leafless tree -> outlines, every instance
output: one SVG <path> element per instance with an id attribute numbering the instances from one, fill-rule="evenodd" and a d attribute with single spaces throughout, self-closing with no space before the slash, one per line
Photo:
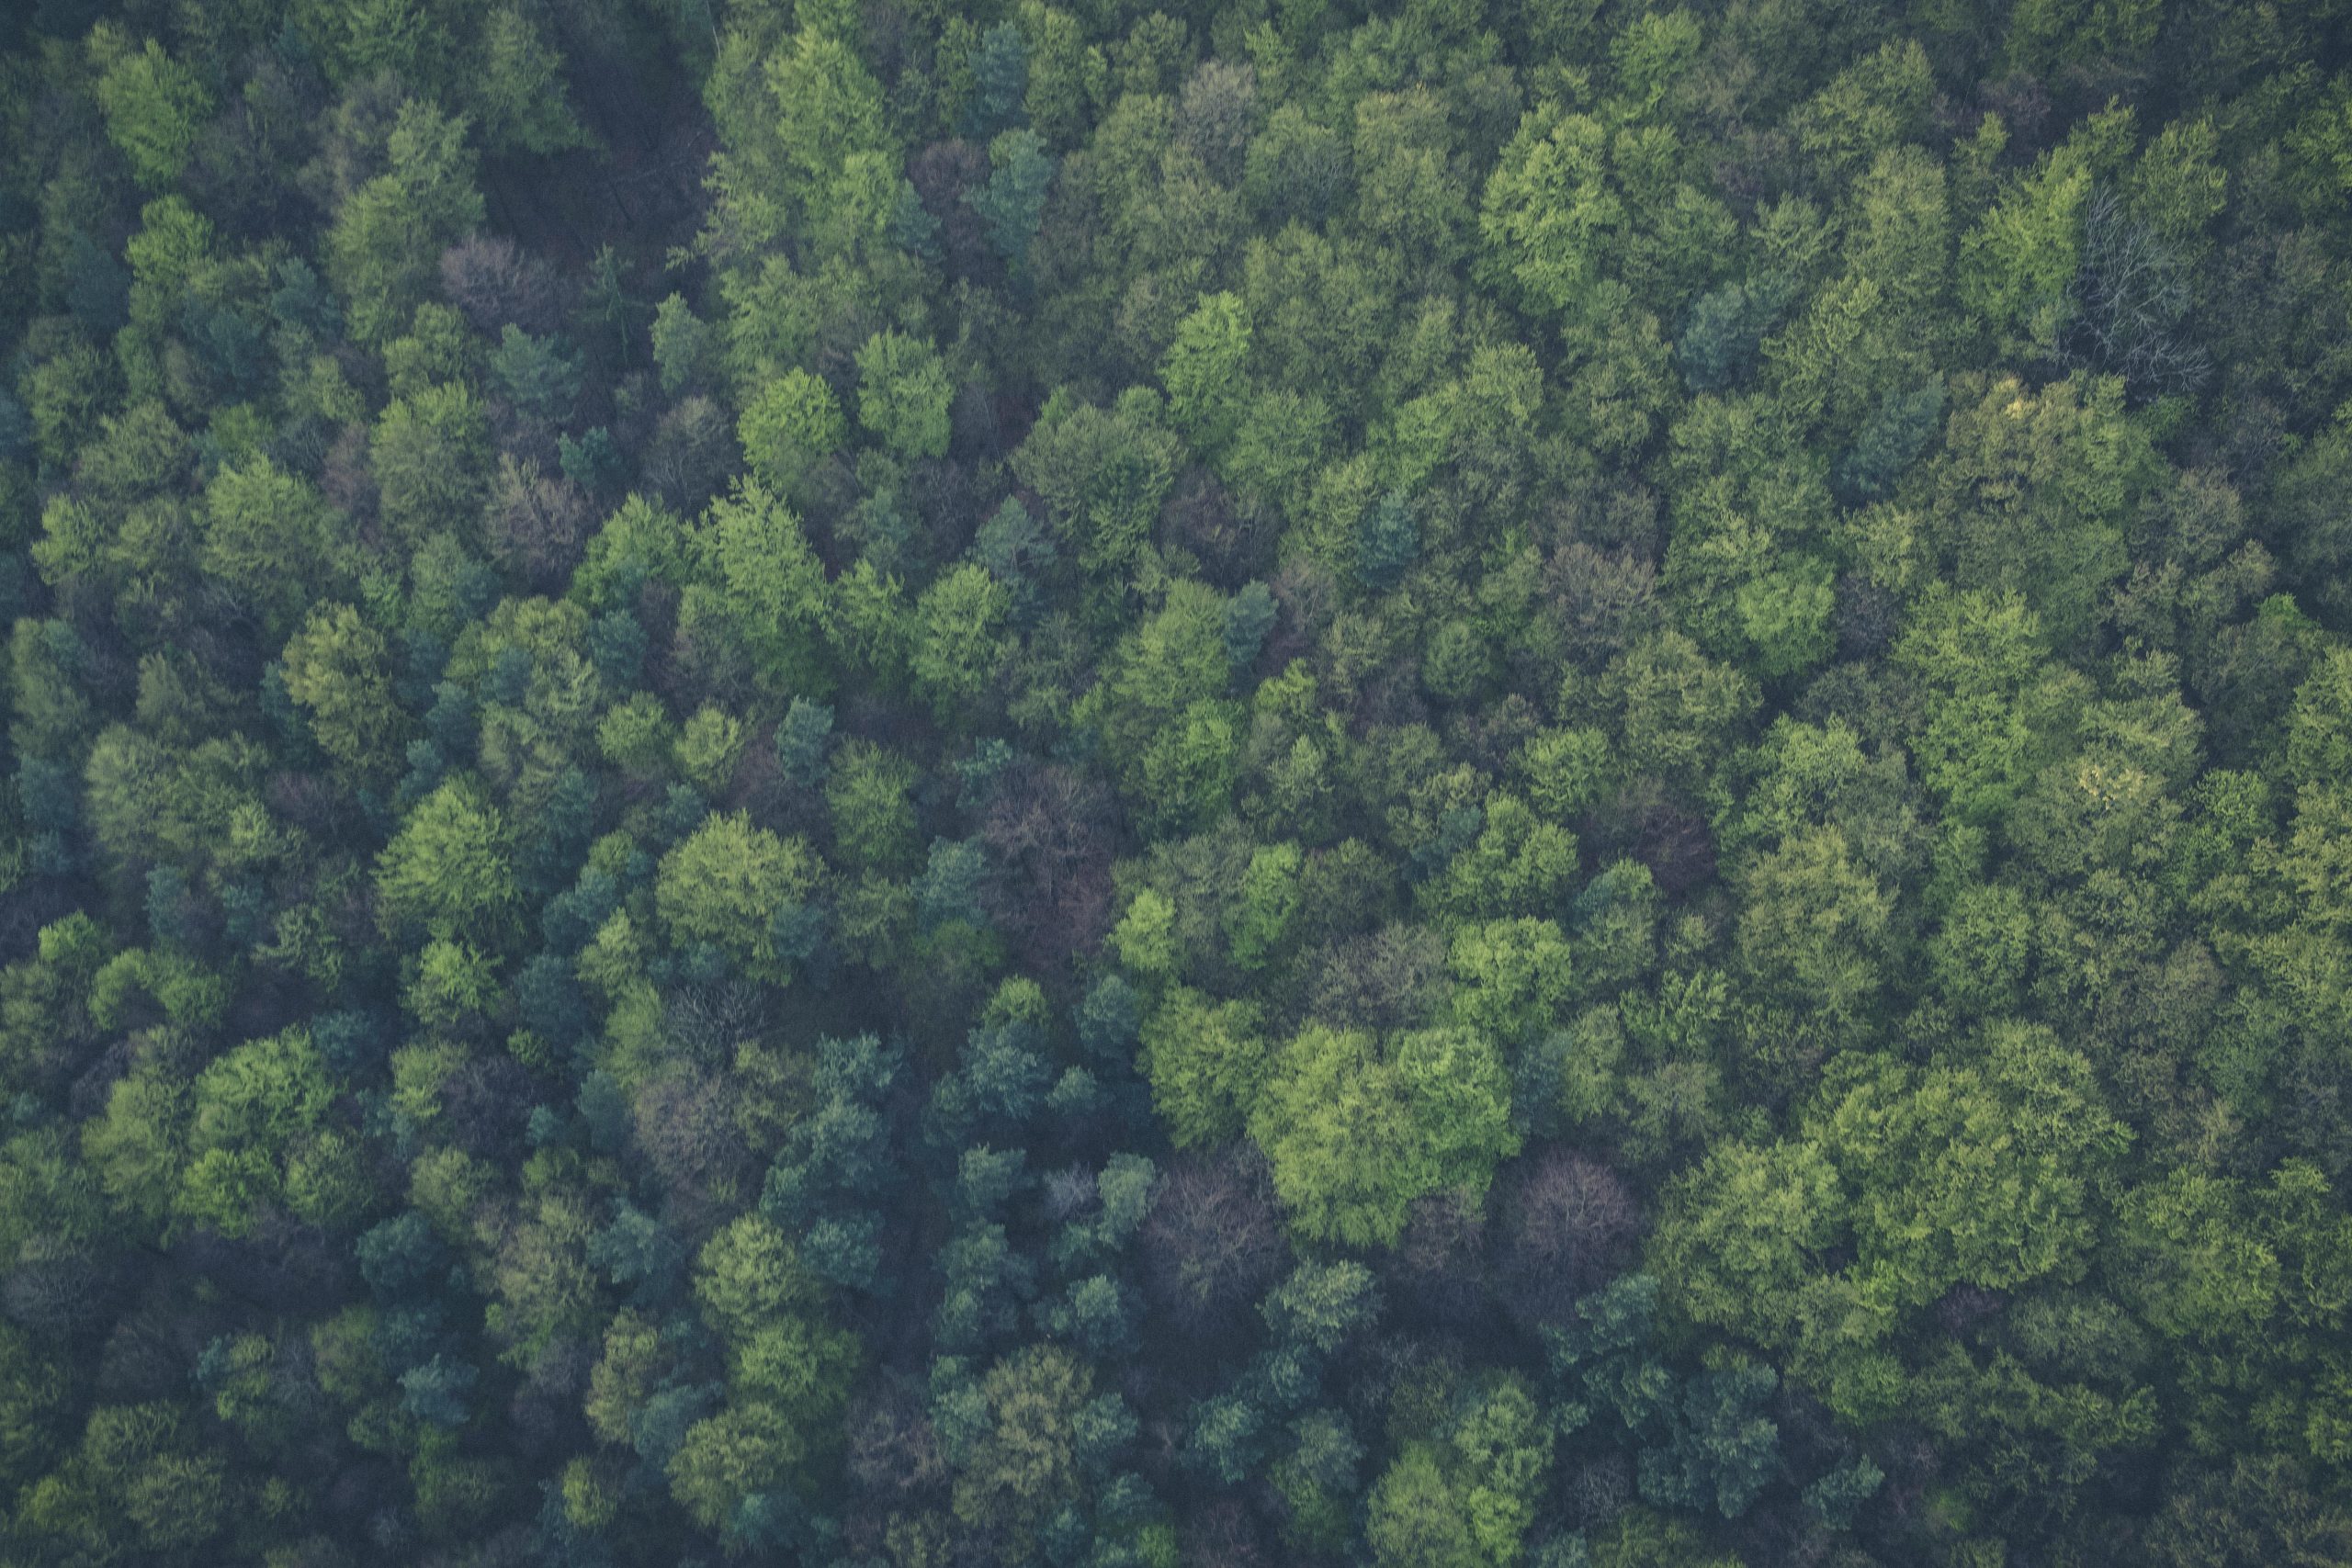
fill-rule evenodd
<path id="1" fill-rule="evenodd" d="M 1263 1158 L 1245 1143 L 1212 1156 L 1180 1158 L 1158 1183 L 1142 1236 L 1148 1288 L 1153 1304 L 1179 1329 L 1205 1335 L 1236 1322 L 1273 1282 L 1288 1255 Z"/>
<path id="2" fill-rule="evenodd" d="M 1558 1322 L 1578 1297 L 1597 1286 L 1620 1261 L 1638 1230 L 1638 1210 L 1630 1190 L 1608 1166 L 1568 1149 L 1554 1145 L 1527 1161 L 1506 1189 L 1496 1262 L 1507 1300 L 1514 1312 L 1530 1322 Z"/>
<path id="3" fill-rule="evenodd" d="M 2184 324 L 2190 302 L 2186 274 L 2175 254 L 2146 226 L 2130 218 L 2110 190 L 2095 191 L 2085 211 L 2082 261 L 2076 282 L 2077 310 L 2060 343 L 2060 363 L 2120 376 L 2135 397 L 2146 399 L 2196 390 L 2211 372 L 2211 357 L 2185 335 Z"/>
<path id="4" fill-rule="evenodd" d="M 579 488 L 562 476 L 547 476 L 537 462 L 503 454 L 485 520 L 490 549 L 501 565 L 539 590 L 560 587 L 578 562 L 590 520 L 588 500 Z"/>
<path id="5" fill-rule="evenodd" d="M 494 338 L 503 326 L 510 323 L 533 335 L 552 332 L 560 318 L 560 292 L 556 276 L 544 261 L 526 254 L 505 236 L 474 234 L 446 251 L 440 260 L 440 272 L 444 292 L 476 329 Z"/>

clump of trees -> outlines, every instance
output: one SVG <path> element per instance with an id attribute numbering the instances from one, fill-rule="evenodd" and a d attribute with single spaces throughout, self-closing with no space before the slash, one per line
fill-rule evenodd
<path id="1" fill-rule="evenodd" d="M 24 1564 L 1208 1568 L 2332 1563 L 2352 1560 L 2352 77 L 2328 7 L 1328 5 L 462 0 L 166 6 L 44 2 L 0 16 L 0 599 L 7 625 L 0 807 L 0 1556 Z"/>

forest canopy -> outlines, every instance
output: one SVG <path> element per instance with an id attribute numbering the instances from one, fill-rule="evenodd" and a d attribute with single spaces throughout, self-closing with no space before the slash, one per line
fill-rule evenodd
<path id="1" fill-rule="evenodd" d="M 2352 6 L 2182 0 L 23 0 L 0 15 L 0 1563 L 8 1568 L 2323 1568 L 2352 1558 Z"/>

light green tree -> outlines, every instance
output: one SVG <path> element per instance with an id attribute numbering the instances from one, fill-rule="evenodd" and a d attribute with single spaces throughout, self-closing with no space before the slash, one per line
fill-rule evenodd
<path id="1" fill-rule="evenodd" d="M 194 72 L 175 59 L 152 39 L 135 50 L 116 24 L 108 22 L 93 28 L 87 42 L 91 62 L 100 73 L 95 88 L 109 140 L 122 152 L 138 181 L 149 189 L 163 189 L 176 181 L 186 165 L 201 125 L 213 110 L 211 96 Z"/>
<path id="2" fill-rule="evenodd" d="M 969 723 L 974 705 L 988 693 L 1011 650 L 1006 634 L 1012 596 L 1007 585 L 976 563 L 967 562 L 942 575 L 922 592 L 914 608 L 910 671 L 916 694 L 927 701 L 941 724 L 954 725 L 960 716 Z"/>
<path id="3" fill-rule="evenodd" d="M 694 834 L 662 858 L 656 883 L 656 908 L 674 943 L 708 942 L 729 955 L 752 976 L 781 984 L 788 975 L 787 962 L 777 953 L 775 932 L 775 915 L 789 906 L 807 902 L 818 886 L 820 867 L 802 840 L 781 838 L 740 813 L 710 817 Z"/>
<path id="4" fill-rule="evenodd" d="M 354 338 L 365 344 L 380 344 L 403 327 L 433 285 L 442 250 L 482 224 L 485 208 L 474 182 L 473 155 L 465 144 L 466 121 L 440 115 L 430 104 L 413 99 L 401 108 L 387 144 L 387 172 L 366 182 L 342 203 L 327 240 L 327 271 L 347 303 L 347 320 Z"/>
<path id="5" fill-rule="evenodd" d="M 912 457 L 939 457 L 946 453 L 949 436 L 949 409 L 955 391 L 945 363 L 930 343 L 888 329 L 871 337 L 855 356 L 859 376 L 859 415 L 862 425 L 892 451 Z"/>
<path id="6" fill-rule="evenodd" d="M 389 673 L 389 649 L 381 634 L 348 604 L 333 604 L 315 610 L 283 650 L 282 664 L 286 694 L 303 710 L 320 747 L 343 769 L 361 777 L 382 775 L 399 764 L 398 745 L 407 732 L 408 719 L 395 699 Z"/>
<path id="7" fill-rule="evenodd" d="M 1238 1134 L 1249 1119 L 1272 1066 L 1272 1052 L 1261 1034 L 1259 1009 L 1249 1001 L 1219 1001 L 1188 987 L 1171 987 L 1144 1023 L 1138 1063 L 1152 1089 L 1155 1106 L 1178 1148 L 1221 1145 Z"/>
<path id="8" fill-rule="evenodd" d="M 1510 1121 L 1510 1082 L 1499 1055 L 1481 1035 L 1461 1027 L 1423 1030 L 1398 1035 L 1385 1052 L 1373 1033 L 1314 1025 L 1283 1047 L 1250 1119 L 1250 1131 L 1270 1160 L 1276 1187 L 1295 1225 L 1309 1237 L 1355 1246 L 1394 1243 L 1415 1199 L 1451 1188 L 1483 1191 L 1497 1162 L 1520 1145 Z"/>
<path id="9" fill-rule="evenodd" d="M 413 810 L 377 862 L 378 911 L 388 931 L 417 923 L 436 938 L 497 934 L 511 917 L 519 897 L 512 865 L 509 829 L 499 810 L 466 780 L 448 779 Z"/>
<path id="10" fill-rule="evenodd" d="M 741 413 L 737 429 L 746 459 L 759 483 L 776 494 L 786 494 L 822 458 L 841 446 L 847 434 L 845 422 L 830 388 L 821 379 L 796 367 L 765 386 Z"/>

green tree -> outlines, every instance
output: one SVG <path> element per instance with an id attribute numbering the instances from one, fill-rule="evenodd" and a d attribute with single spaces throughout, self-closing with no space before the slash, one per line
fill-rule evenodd
<path id="1" fill-rule="evenodd" d="M 1174 479 L 1178 449 L 1174 439 L 1159 426 L 1147 401 L 1128 397 L 1108 411 L 1056 399 L 1012 459 L 1014 471 L 1045 502 L 1049 521 L 1088 571 L 1115 573 L 1129 569 L 1144 547 Z"/>
<path id="2" fill-rule="evenodd" d="M 1669 1189 L 1649 1251 L 1652 1266 L 1684 1312 L 1696 1321 L 1725 1325 L 1768 1344 L 1782 1344 L 1812 1309 L 1807 1292 L 1826 1253 L 1844 1233 L 1848 1204 L 1836 1170 L 1816 1143 L 1784 1143 L 1762 1148 L 1745 1143 L 1723 1142 Z"/>
<path id="3" fill-rule="evenodd" d="M 1868 870 L 1854 863 L 1845 834 L 1834 826 L 1793 833 L 1776 850 L 1759 859 L 1741 878 L 1743 900 L 1736 940 L 1744 994 L 1760 1011 L 1758 1052 L 1811 1054 L 1860 1043 L 1877 1020 L 1876 1005 L 1892 944 L 1894 900 Z"/>
<path id="4" fill-rule="evenodd" d="M 939 457 L 946 452 L 949 436 L 948 412 L 955 390 L 945 364 L 931 344 L 893 330 L 876 333 L 857 352 L 860 421 L 864 427 L 892 451 L 911 457 Z"/>
<path id="5" fill-rule="evenodd" d="M 126 1212 L 153 1225 L 160 1225 L 173 1207 L 185 1158 L 187 1100 L 187 1085 L 162 1072 L 135 1072 L 117 1080 L 108 1094 L 104 1115 L 84 1125 L 82 1152 L 111 1201 Z"/>
<path id="6" fill-rule="evenodd" d="M 491 485 L 492 448 L 485 412 L 474 395 L 461 383 L 443 382 L 388 404 L 377 422 L 370 442 L 370 461 L 379 488 L 384 516 L 413 545 L 434 532 L 448 531 L 461 537 L 473 537 Z"/>
<path id="7" fill-rule="evenodd" d="M 2120 1208 L 2114 1240 L 2121 1256 L 2114 1277 L 2125 1300 L 2170 1339 L 2211 1346 L 2239 1346 L 2268 1322 L 2278 1303 L 2281 1280 L 2278 1251 L 2252 1215 L 2237 1182 L 2186 1168 L 2131 1190 Z"/>
<path id="8" fill-rule="evenodd" d="M 150 189 L 163 189 L 176 182 L 187 164 L 202 124 L 213 111 L 212 96 L 196 73 L 172 57 L 152 38 L 136 50 L 113 23 L 102 23 L 92 30 L 88 42 L 92 64 L 100 72 L 94 92 L 105 115 L 107 135 L 123 153 L 139 183 Z"/>
<path id="9" fill-rule="evenodd" d="M 990 243 L 1016 276 L 1025 275 L 1056 167 L 1042 137 L 1035 130 L 1018 127 L 997 134 L 989 144 L 991 176 L 967 197 L 974 213 L 980 219 Z"/>
<path id="10" fill-rule="evenodd" d="M 211 1062 L 194 1080 L 187 1143 L 187 1161 L 174 1204 L 181 1215 L 233 1237 L 247 1234 L 260 1208 L 285 1201 L 288 1168 L 305 1148 L 316 1146 L 334 1090 L 309 1033 L 299 1029 L 238 1047 Z"/>
<path id="11" fill-rule="evenodd" d="M 1384 1052 L 1371 1032 L 1308 1027 L 1281 1049 L 1250 1120 L 1250 1133 L 1270 1159 L 1277 1190 L 1299 1229 L 1309 1237 L 1356 1246 L 1393 1243 L 1414 1200 L 1455 1187 L 1483 1191 L 1498 1160 L 1517 1150 L 1519 1140 L 1510 1124 L 1510 1082 L 1498 1053 L 1483 1037 L 1462 1028 L 1426 1030 L 1399 1034 Z"/>
<path id="12" fill-rule="evenodd" d="M 390 652 L 383 637 L 349 604 L 334 604 L 314 611 L 284 649 L 282 664 L 286 694 L 304 710 L 311 732 L 329 756 L 350 773 L 363 778 L 385 775 L 394 769 L 409 722 L 395 699 L 389 672 Z"/>
<path id="13" fill-rule="evenodd" d="M 808 1438 L 784 1411 L 765 1404 L 734 1404 L 688 1428 L 666 1466 L 673 1495 L 699 1528 L 715 1532 L 728 1532 L 746 1500 L 786 1485 L 808 1455 Z"/>
<path id="14" fill-rule="evenodd" d="M 2047 671 L 2041 625 L 2018 594 L 1935 594 L 1922 604 L 1893 650 L 1895 664 L 1912 673 L 1924 689 L 1925 725 L 1914 744 L 1923 778 L 1962 820 L 1984 823 L 2001 817 L 2064 738 L 2081 694 L 2074 683 Z"/>
<path id="15" fill-rule="evenodd" d="M 755 479 L 740 479 L 729 494 L 713 502 L 695 540 L 714 573 L 716 593 L 707 602 L 723 619 L 722 635 L 730 635 L 753 660 L 756 677 L 763 686 L 776 692 L 804 692 L 823 686 L 825 634 L 834 600 L 822 566 L 808 545 L 797 515 L 775 494 Z M 687 612 L 690 618 L 707 591 L 698 584 L 689 590 Z"/>
<path id="16" fill-rule="evenodd" d="M 436 276 L 441 251 L 483 223 L 484 207 L 474 183 L 473 155 L 465 145 L 466 121 L 443 116 L 427 103 L 413 99 L 402 106 L 386 144 L 387 171 L 358 186 L 341 205 L 327 238 L 327 273 L 344 298 L 353 337 L 365 344 L 382 344 L 406 324 Z"/>
<path id="17" fill-rule="evenodd" d="M 1528 1389 L 1513 1377 L 1456 1393 L 1457 1415 L 1441 1440 L 1407 1443 L 1375 1486 L 1370 1498 L 1366 1534 L 1376 1562 L 1385 1564 L 1436 1562 L 1472 1568 L 1504 1568 L 1525 1561 L 1525 1536 L 1534 1518 L 1552 1450 L 1552 1435 Z"/>
<path id="18" fill-rule="evenodd" d="M 820 866 L 801 839 L 783 839 L 738 813 L 709 818 L 695 832 L 662 859 L 655 885 L 656 903 L 662 924 L 675 944 L 707 942 L 723 952 L 752 977 L 782 985 L 789 974 L 788 961 L 775 944 L 775 918 L 779 908 L 808 902 L 818 887 Z"/>
<path id="19" fill-rule="evenodd" d="M 206 524 L 199 560 L 203 570 L 260 621 L 266 636 L 282 635 L 292 626 L 301 611 L 342 584 L 348 571 L 334 513 L 309 483 L 261 455 L 236 466 L 223 466 L 206 486 Z"/>
<path id="20" fill-rule="evenodd" d="M 592 144 L 592 139 L 573 113 L 562 72 L 563 60 L 521 7 L 509 5 L 493 8 L 484 19 L 480 53 L 468 78 L 485 139 L 491 144 L 544 155 Z"/>
<path id="21" fill-rule="evenodd" d="M 807 1308 L 817 1300 L 819 1283 L 802 1265 L 791 1242 L 773 1222 L 755 1212 L 738 1216 L 704 1244 L 697 1257 L 694 1293 L 707 1320 L 729 1343 L 745 1343 L 784 1312 Z"/>
<path id="22" fill-rule="evenodd" d="M 1369 1498 L 1366 1537 L 1374 1562 L 1387 1568 L 1426 1564 L 1430 1568 L 1485 1568 L 1498 1561 L 1482 1551 L 1456 1494 L 1444 1476 L 1435 1445 L 1419 1441 L 1404 1448 L 1375 1484 Z"/>
<path id="23" fill-rule="evenodd" d="M 1296 844 L 1282 843 L 1255 849 L 1244 874 L 1238 897 L 1227 919 L 1227 934 L 1232 961 L 1246 971 L 1263 968 L 1284 945 L 1300 901 L 1299 883 L 1305 858 Z"/>
<path id="24" fill-rule="evenodd" d="M 512 917 L 520 897 L 512 863 L 510 830 L 500 811 L 462 778 L 441 784 L 411 812 L 378 861 L 376 884 L 379 916 L 389 931 L 417 924 L 437 938 L 496 934 Z"/>
<path id="25" fill-rule="evenodd" d="M 2128 565 L 2124 531 L 2158 468 L 2144 431 L 2124 415 L 2120 380 L 2072 378 L 2032 394 L 2013 378 L 1991 383 L 1973 405 L 1957 408 L 1950 423 L 1945 458 L 1937 465 L 1933 535 L 1960 588 L 2022 592 L 2057 646 L 2070 647 L 2086 633 L 2110 585 Z"/>
<path id="26" fill-rule="evenodd" d="M 837 844 L 853 865 L 887 872 L 903 871 L 917 858 L 920 846 L 911 795 L 916 783 L 916 772 L 904 757 L 864 740 L 852 740 L 840 747 L 824 791 Z"/>
<path id="27" fill-rule="evenodd" d="M 854 153 L 887 147 L 886 113 L 881 89 L 853 49 L 841 39 L 813 28 L 805 28 L 767 61 L 765 76 L 775 116 L 773 133 L 798 176 L 810 187 L 820 187 L 838 175 Z"/>
<path id="28" fill-rule="evenodd" d="M 746 459 L 759 483 L 776 494 L 789 494 L 814 466 L 842 445 L 846 435 L 846 424 L 830 389 L 821 379 L 796 368 L 769 383 L 743 411 L 737 428 Z"/>
<path id="29" fill-rule="evenodd" d="M 1011 651 L 1005 631 L 1012 599 L 1008 586 L 979 565 L 967 562 L 942 575 L 923 592 L 916 603 L 910 672 L 916 694 L 929 703 L 942 725 L 954 725 L 960 714 L 968 725 L 976 704 L 989 691 Z"/>
<path id="30" fill-rule="evenodd" d="M 1214 457 L 1231 441 L 1247 405 L 1247 372 L 1253 335 L 1247 306 L 1233 293 L 1205 295 L 1180 325 L 1159 373 L 1169 396 L 1172 422 L 1196 449 Z"/>
<path id="31" fill-rule="evenodd" d="M 1576 993 L 1576 965 L 1569 943 L 1555 921 L 1524 917 L 1462 925 L 1454 933 L 1447 958 L 1455 984 L 1453 1012 L 1461 1022 L 1499 1041 L 1516 1043 L 1530 1041 L 1550 1027 L 1562 1006 Z"/>
<path id="32" fill-rule="evenodd" d="M 1853 1216 L 1861 1274 L 1908 1304 L 1930 1302 L 1957 1280 L 2003 1290 L 2055 1272 L 2078 1273 L 2098 1228 L 2097 1191 L 2106 1169 L 2129 1142 L 2129 1133 L 2108 1112 L 2087 1061 L 2039 1027 L 2008 1024 L 1993 1030 L 1984 1067 L 1914 1074 L 1894 1066 L 1853 1090 L 1829 1115 L 1825 1132 L 1840 1168 L 1863 1175 Z"/>
<path id="33" fill-rule="evenodd" d="M 1256 1006 L 1249 1001 L 1218 1001 L 1188 987 L 1172 986 L 1143 1024 L 1138 1064 L 1152 1089 L 1154 1104 L 1174 1144 L 1180 1148 L 1220 1145 L 1241 1132 L 1251 1114 L 1272 1064 Z"/>
<path id="34" fill-rule="evenodd" d="M 1061 1347 L 1037 1344 L 996 1362 L 978 1383 L 979 1423 L 967 1461 L 954 1484 L 951 1506 L 956 1517 L 969 1526 L 1002 1531 L 1016 1551 L 1024 1551 L 1039 1528 L 1078 1495 L 1080 1429 L 1092 1393 L 1092 1378 L 1085 1365 Z"/>
<path id="35" fill-rule="evenodd" d="M 1624 218 L 1624 209 L 1607 175 L 1606 130 L 1589 115 L 1539 109 L 1525 115 L 1486 185 L 1479 221 L 1487 261 L 1531 308 L 1556 316 L 1579 314 L 1600 276 L 1600 264 Z"/>

